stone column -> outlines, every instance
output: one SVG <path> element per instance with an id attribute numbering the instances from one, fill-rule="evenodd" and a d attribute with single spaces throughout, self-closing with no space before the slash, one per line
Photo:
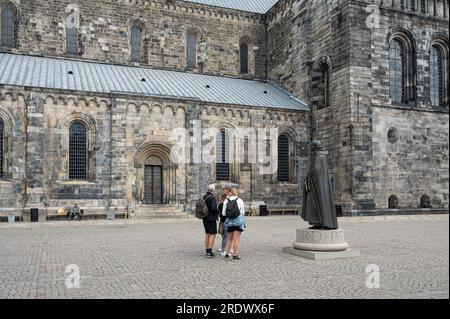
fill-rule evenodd
<path id="1" fill-rule="evenodd" d="M 35 208 L 39 209 L 39 221 L 44 221 L 46 218 L 45 208 L 43 203 L 44 195 L 44 155 L 45 151 L 44 138 L 44 101 L 45 97 L 43 94 L 31 93 L 27 102 L 26 108 L 25 123 L 26 136 L 25 145 L 25 159 L 26 163 L 24 184 L 26 189 L 26 201 L 24 207 L 23 215 L 24 221 L 30 221 L 31 215 L 31 209 Z"/>
<path id="2" fill-rule="evenodd" d="M 192 141 L 194 137 L 194 121 L 200 120 L 200 115 L 197 106 L 192 105 L 187 109 L 186 120 L 187 120 L 186 127 L 189 134 L 186 140 L 187 146 L 189 149 L 190 157 L 187 163 L 181 165 L 186 165 L 186 206 L 185 210 L 189 213 L 194 211 L 195 204 L 201 194 L 200 183 L 200 176 L 205 173 L 202 170 L 202 164 L 194 163 L 193 159 L 192 146 Z"/>

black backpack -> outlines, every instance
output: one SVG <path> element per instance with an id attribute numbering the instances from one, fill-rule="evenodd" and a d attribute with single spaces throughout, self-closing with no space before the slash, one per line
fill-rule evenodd
<path id="1" fill-rule="evenodd" d="M 206 203 L 206 200 L 210 198 L 212 195 L 209 196 L 205 198 L 206 199 L 201 198 L 197 201 L 195 211 L 195 216 L 200 219 L 203 219 L 209 216 L 209 211 L 208 207 Z"/>
<path id="2" fill-rule="evenodd" d="M 201 198 L 197 201 L 195 211 L 195 216 L 200 219 L 204 219 L 205 218 L 209 215 L 209 211 L 206 204 L 205 200 L 202 198 Z"/>
<path id="3" fill-rule="evenodd" d="M 233 200 L 229 200 L 227 203 L 226 208 L 226 217 L 230 219 L 232 219 L 236 218 L 240 215 L 240 211 L 237 203 L 237 199 Z"/>

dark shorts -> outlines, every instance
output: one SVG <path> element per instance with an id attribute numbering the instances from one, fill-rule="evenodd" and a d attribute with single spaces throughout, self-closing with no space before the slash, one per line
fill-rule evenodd
<path id="1" fill-rule="evenodd" d="M 205 231 L 206 234 L 215 235 L 217 234 L 217 222 L 215 221 L 211 221 L 203 220 L 203 223 Z"/>
<path id="2" fill-rule="evenodd" d="M 243 231 L 240 227 L 236 226 L 230 226 L 232 227 L 228 227 L 227 230 L 227 231 L 231 233 L 232 232 L 238 231 L 239 232 L 243 232 Z"/>

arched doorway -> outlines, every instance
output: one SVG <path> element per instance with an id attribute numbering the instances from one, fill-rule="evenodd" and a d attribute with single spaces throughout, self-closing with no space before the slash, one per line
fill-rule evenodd
<path id="1" fill-rule="evenodd" d="M 155 156 L 151 156 L 145 161 L 144 172 L 144 204 L 162 204 L 164 196 L 163 183 L 163 162 L 159 157 Z"/>
<path id="2" fill-rule="evenodd" d="M 176 203 L 176 182 L 177 160 L 170 150 L 170 146 L 155 142 L 151 142 L 140 145 L 135 157 L 136 179 L 136 189 L 135 198 L 140 204 L 149 205 L 171 204 Z"/>
<path id="3" fill-rule="evenodd" d="M 397 196 L 393 195 L 389 197 L 388 204 L 388 208 L 391 209 L 398 209 L 398 200 Z"/>

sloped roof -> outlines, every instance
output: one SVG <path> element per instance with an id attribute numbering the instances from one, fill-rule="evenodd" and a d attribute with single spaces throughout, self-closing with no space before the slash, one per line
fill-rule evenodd
<path id="1" fill-rule="evenodd" d="M 110 93 L 199 100 L 205 102 L 298 110 L 308 110 L 307 104 L 298 100 L 285 91 L 272 84 L 260 81 L 239 79 L 226 77 L 205 75 L 137 67 L 64 59 L 0 53 L 0 84 L 27 87 L 79 91 L 94 93 Z"/>
<path id="2" fill-rule="evenodd" d="M 280 0 L 184 0 L 182 1 L 198 3 L 208 5 L 244 11 L 263 14 L 265 13 L 276 4 Z"/>

